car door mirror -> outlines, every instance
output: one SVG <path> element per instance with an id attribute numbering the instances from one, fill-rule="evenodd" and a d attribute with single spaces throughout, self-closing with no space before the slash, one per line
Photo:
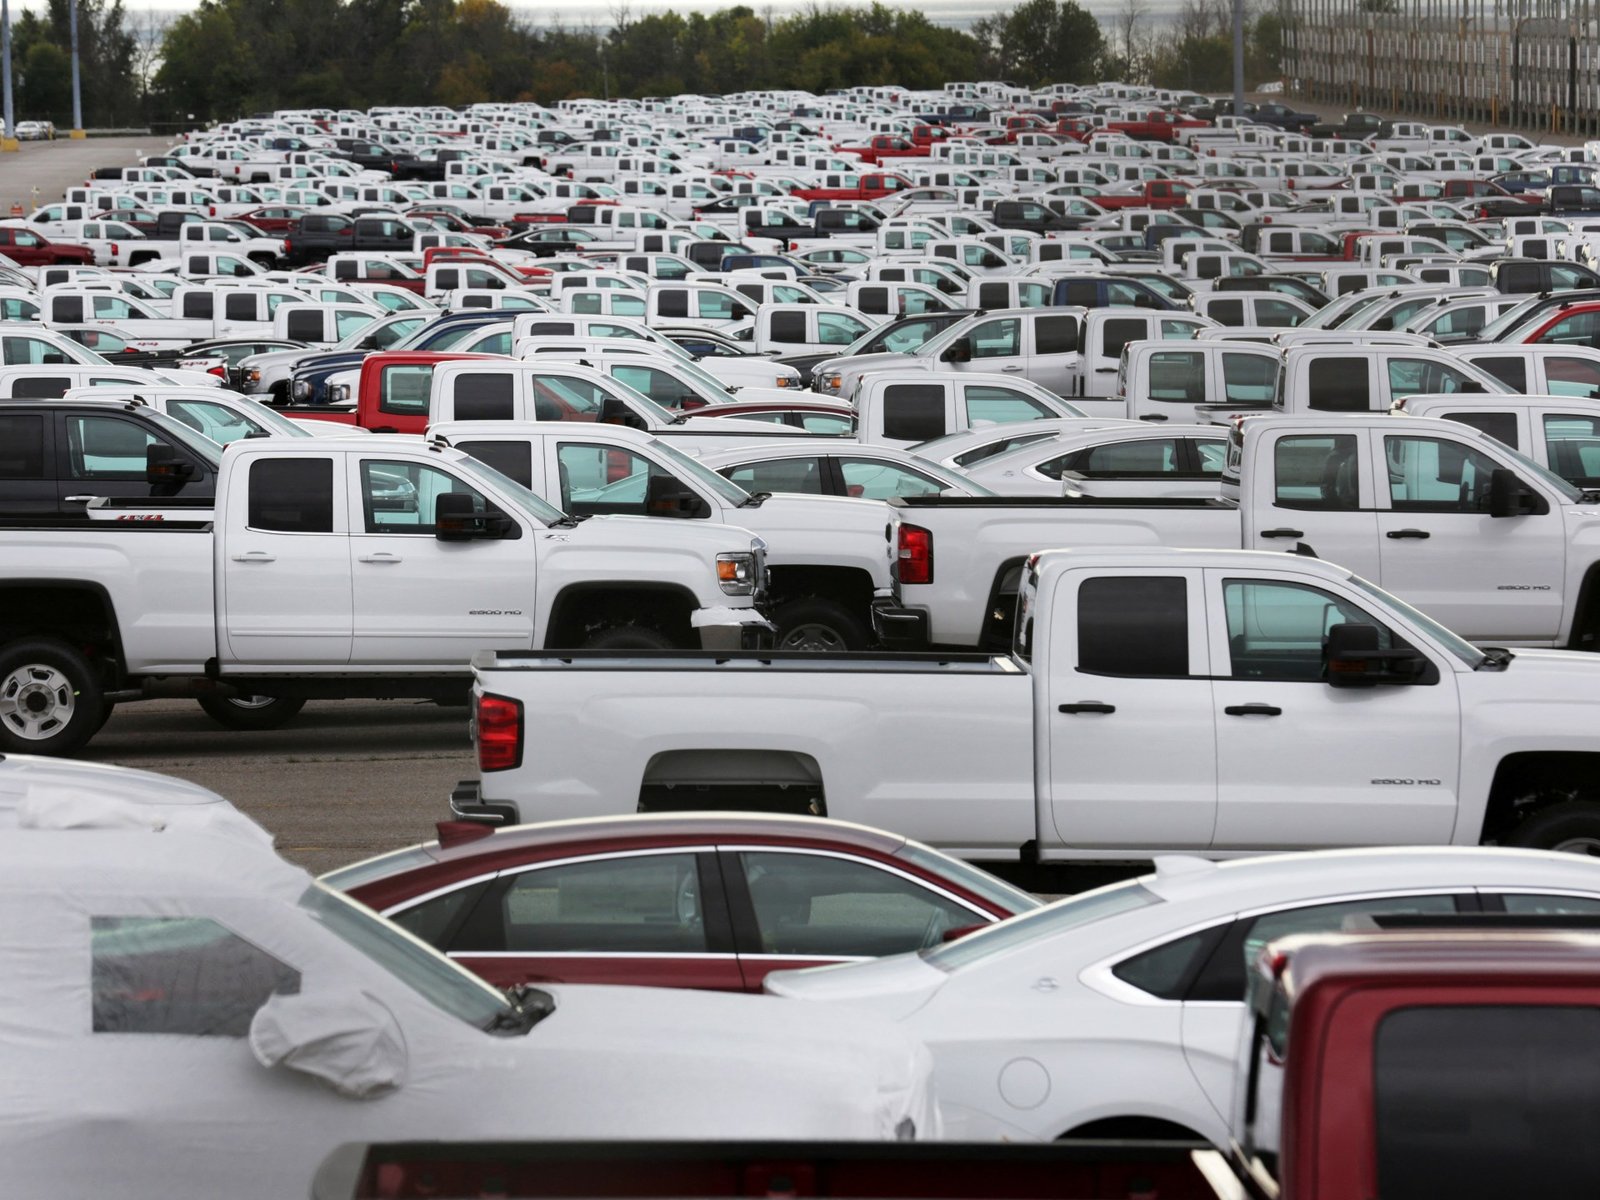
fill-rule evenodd
<path id="1" fill-rule="evenodd" d="M 1381 684 L 1407 684 L 1419 682 L 1427 671 L 1428 659 L 1412 647 L 1380 648 L 1380 631 L 1375 625 L 1344 623 L 1330 626 L 1323 645 L 1323 677 L 1331 687 L 1366 687 Z"/>
<path id="2" fill-rule="evenodd" d="M 1548 512 L 1548 503 L 1521 479 L 1514 470 L 1507 468 L 1495 468 L 1491 474 L 1489 515 L 1493 518 L 1510 517 L 1525 515 L 1541 515 Z"/>
<path id="3" fill-rule="evenodd" d="M 398 1089 L 405 1081 L 408 1057 L 403 1033 L 390 1010 L 366 992 L 349 989 L 329 989 L 271 996 L 253 1016 L 247 1037 L 253 1057 L 265 1068 L 283 1067 L 318 1079 L 340 1095 L 354 1099 L 373 1099 Z"/>
<path id="4" fill-rule="evenodd" d="M 175 491 L 195 476 L 195 464 L 182 458 L 170 444 L 162 442 L 153 442 L 146 447 L 146 482 L 153 488 L 167 488 Z"/>
<path id="5" fill-rule="evenodd" d="M 651 472 L 646 488 L 645 511 L 647 516 L 697 518 L 705 515 L 708 511 L 707 503 L 695 492 L 673 475 Z"/>
<path id="6" fill-rule="evenodd" d="M 512 526 L 510 518 L 504 513 L 477 510 L 474 495 L 462 492 L 451 492 L 438 495 L 435 500 L 434 518 L 435 536 L 439 541 L 460 541 L 496 539 L 505 537 Z"/>
<path id="7" fill-rule="evenodd" d="M 633 411 L 621 398 L 608 395 L 602 403 L 599 415 L 599 423 L 616 425 L 642 430 L 646 428 L 645 420 Z"/>
<path id="8" fill-rule="evenodd" d="M 946 349 L 941 357 L 943 361 L 959 363 L 971 362 L 972 356 L 972 346 L 970 340 L 962 338 L 956 341 Z"/>

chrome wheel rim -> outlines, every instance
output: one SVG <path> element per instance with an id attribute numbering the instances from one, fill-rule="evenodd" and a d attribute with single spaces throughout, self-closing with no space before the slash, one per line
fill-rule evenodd
<path id="1" fill-rule="evenodd" d="M 15 669 L 0 682 L 0 723 L 13 735 L 29 741 L 44 741 L 56 736 L 69 725 L 76 711 L 76 693 L 70 680 L 57 668 L 44 664 L 26 664 Z"/>
<path id="2" fill-rule="evenodd" d="M 795 626 L 786 632 L 780 641 L 778 649 L 805 652 L 841 652 L 847 649 L 844 639 L 833 626 L 817 623 L 808 623 Z"/>

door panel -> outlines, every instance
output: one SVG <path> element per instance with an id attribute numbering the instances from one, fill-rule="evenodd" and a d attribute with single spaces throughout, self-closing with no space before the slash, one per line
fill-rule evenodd
<path id="1" fill-rule="evenodd" d="M 1215 701 L 1218 804 L 1214 849 L 1448 843 L 1454 827 L 1459 764 L 1459 703 L 1453 671 L 1434 670 L 1435 683 L 1334 689 L 1322 679 L 1322 647 L 1329 627 L 1342 623 L 1379 625 L 1381 646 L 1405 644 L 1351 599 L 1314 586 L 1238 571 L 1207 570 Z M 1284 786 L 1286 764 L 1293 764 L 1294 786 Z"/>
<path id="2" fill-rule="evenodd" d="M 437 496 L 449 492 L 470 494 L 478 512 L 499 511 L 481 493 L 442 469 L 423 464 L 362 458 L 350 484 L 348 564 L 354 600 L 352 663 L 444 668 L 465 673 L 470 656 L 480 649 L 526 649 L 532 646 L 535 605 L 534 542 L 522 536 L 491 540 L 441 541 L 435 536 L 434 509 Z"/>
<path id="3" fill-rule="evenodd" d="M 1049 821 L 1041 821 L 1041 843 L 1053 829 L 1055 844 L 1074 847 L 1204 847 L 1211 842 L 1216 803 L 1215 726 L 1199 572 L 1161 569 L 1124 577 L 1077 575 L 1057 589 L 1048 697 L 1039 719 L 1048 724 Z M 1128 771 L 1130 761 L 1143 764 L 1137 775 Z"/>

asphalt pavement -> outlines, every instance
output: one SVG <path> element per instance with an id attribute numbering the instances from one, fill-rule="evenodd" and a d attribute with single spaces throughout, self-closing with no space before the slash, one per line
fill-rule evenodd
<path id="1" fill-rule="evenodd" d="M 153 135 L 129 137 L 71 139 L 62 134 L 53 141 L 23 141 L 17 153 L 0 153 L 0 217 L 10 216 L 13 205 L 21 204 L 25 214 L 42 205 L 61 199 L 67 188 L 84 183 L 94 168 L 105 166 L 134 166 L 140 157 L 165 153 L 174 143 L 164 136 Z"/>
<path id="2" fill-rule="evenodd" d="M 187 779 L 222 794 L 276 835 L 280 852 L 315 873 L 432 837 L 435 822 L 448 817 L 447 796 L 457 781 L 478 775 L 467 732 L 467 707 L 446 708 L 410 701 L 312 701 L 284 728 L 263 732 L 237 732 L 221 728 L 189 700 L 165 700 L 122 705 L 81 755 L 85 759 L 150 770 Z"/>

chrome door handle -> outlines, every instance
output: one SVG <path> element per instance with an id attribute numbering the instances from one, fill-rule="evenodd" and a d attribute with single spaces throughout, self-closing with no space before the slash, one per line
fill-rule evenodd
<path id="1" fill-rule="evenodd" d="M 243 563 L 248 562 L 259 562 L 266 563 L 275 561 L 275 556 L 262 551 L 249 551 L 231 556 L 234 561 Z"/>
<path id="2" fill-rule="evenodd" d="M 83 495 L 71 495 L 64 497 L 64 502 L 73 503 L 88 503 L 97 497 L 91 494 L 85 494 Z"/>
<path id="3" fill-rule="evenodd" d="M 1002 372 L 1009 373 L 1016 373 L 1022 370 L 1021 366 L 1012 365 L 1001 367 Z"/>
<path id="4" fill-rule="evenodd" d="M 403 562 L 402 557 L 388 552 L 378 552 L 373 554 L 359 556 L 358 561 L 363 563 L 384 564 L 393 564 Z"/>

